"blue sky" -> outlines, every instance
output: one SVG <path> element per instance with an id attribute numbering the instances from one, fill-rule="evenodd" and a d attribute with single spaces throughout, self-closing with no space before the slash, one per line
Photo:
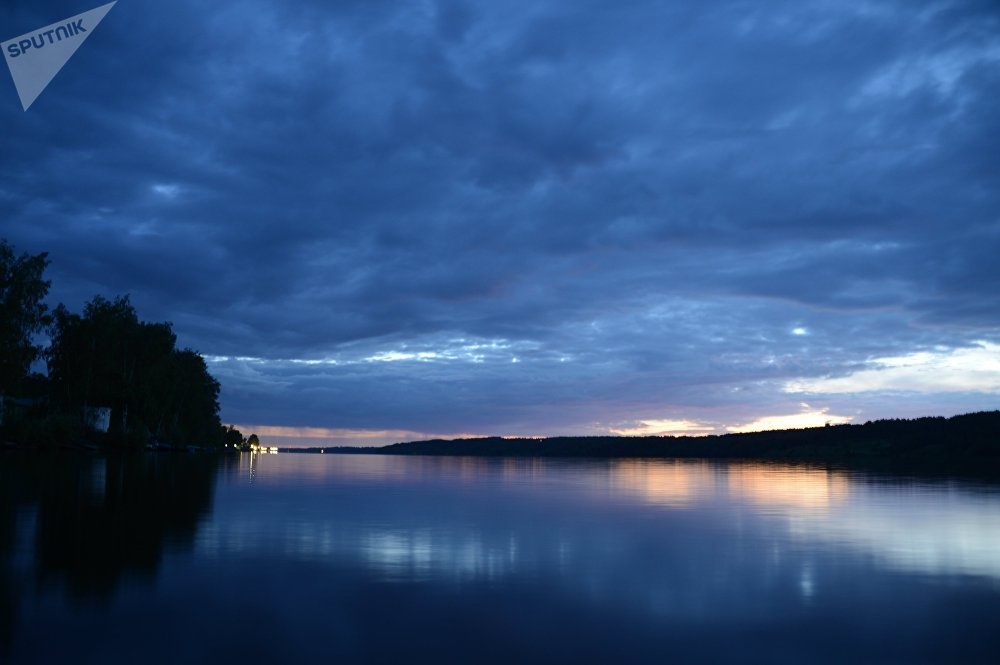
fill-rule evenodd
<path id="1" fill-rule="evenodd" d="M 121 0 L 28 112 L 22 111 L 12 84 L 0 87 L 0 234 L 22 251 L 50 253 L 51 301 L 77 310 L 94 295 L 129 294 L 143 320 L 172 321 L 181 343 L 204 354 L 222 385 L 222 419 L 284 443 L 380 443 L 428 436 L 710 432 L 954 413 L 1000 408 L 1000 8 L 991 1 L 604 1 L 220 2 Z M 12 1 L 0 8 L 1 39 L 9 39 L 101 3 Z"/>

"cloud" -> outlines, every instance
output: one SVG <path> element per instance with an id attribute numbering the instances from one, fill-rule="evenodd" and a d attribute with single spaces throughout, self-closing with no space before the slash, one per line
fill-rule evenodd
<path id="1" fill-rule="evenodd" d="M 289 3 L 134 0 L 118 6 L 27 114 L 10 87 L 0 105 L 0 214 L 4 235 L 21 250 L 51 253 L 52 300 L 78 310 L 91 296 L 130 293 L 143 319 L 173 321 L 180 343 L 213 357 L 226 420 L 292 427 L 513 434 L 587 433 L 664 421 L 733 425 L 796 409 L 786 386 L 873 371 L 870 360 L 1000 341 L 1000 200 L 997 120 L 1000 116 L 1000 17 L 988 3 L 954 0 L 914 11 L 910 3 L 743 2 L 659 4 L 636 0 L 578 5 L 563 2 Z M 80 10 L 70 2 L 11 2 L 0 8 L 0 22 L 16 35 Z M 903 408 L 901 398 L 853 403 L 831 391 L 831 412 L 879 417 Z M 983 398 L 949 395 L 948 409 L 979 407 Z"/>
<path id="2" fill-rule="evenodd" d="M 621 436 L 638 436 L 691 435 L 707 434 L 715 432 L 715 427 L 685 420 L 645 420 L 638 422 L 631 426 L 609 428 L 610 433 Z"/>
<path id="3" fill-rule="evenodd" d="M 803 409 L 800 413 L 780 415 L 763 416 L 751 422 L 727 427 L 728 432 L 738 433 L 755 432 L 774 430 L 820 427 L 827 425 L 845 424 L 853 420 L 853 416 L 841 416 L 828 413 L 829 408 L 816 410 L 803 403 Z"/>
<path id="4" fill-rule="evenodd" d="M 407 441 L 434 439 L 449 439 L 468 438 L 482 435 L 467 433 L 452 433 L 446 434 L 419 432 L 403 430 L 381 430 L 299 427 L 279 427 L 267 425 L 239 424 L 233 425 L 246 436 L 255 432 L 264 444 L 289 444 L 293 447 L 354 446 L 378 446 Z"/>
<path id="5" fill-rule="evenodd" d="M 797 393 L 824 394 L 876 392 L 959 393 L 977 392 L 1000 394 L 1000 345 L 982 341 L 975 347 L 918 352 L 900 356 L 875 359 L 868 364 L 872 367 L 845 376 L 788 382 L 785 387 L 786 392 Z"/>

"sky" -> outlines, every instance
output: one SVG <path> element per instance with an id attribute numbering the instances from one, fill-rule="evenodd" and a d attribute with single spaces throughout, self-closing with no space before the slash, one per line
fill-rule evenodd
<path id="1" fill-rule="evenodd" d="M 143 321 L 172 321 L 180 345 L 201 352 L 221 384 L 221 419 L 282 445 L 372 445 L 420 438 L 483 435 L 706 434 L 1000 409 L 1000 6 L 994 0 L 530 1 L 120 0 L 30 109 L 23 112 L 11 79 L 0 85 L 0 233 L 20 251 L 49 253 L 50 302 L 78 311 L 95 295 L 129 295 Z M 99 6 L 103 2 L 6 0 L 0 8 L 0 41 Z"/>

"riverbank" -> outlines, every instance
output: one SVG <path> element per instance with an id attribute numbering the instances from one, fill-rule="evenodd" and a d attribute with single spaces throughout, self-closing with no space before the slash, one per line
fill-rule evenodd
<path id="1" fill-rule="evenodd" d="M 352 454 L 515 457 L 662 458 L 774 461 L 778 462 L 819 464 L 878 470 L 969 475 L 1000 478 L 1000 410 L 960 415 L 949 418 L 937 417 L 872 421 L 864 424 L 847 424 L 817 428 L 689 437 L 661 436 L 628 437 L 608 436 L 584 437 L 516 438 L 493 437 L 464 439 L 415 441 L 368 448 L 331 447 L 281 451 Z"/>
<path id="2" fill-rule="evenodd" d="M 363 455 L 401 455 L 539 458 L 636 458 L 738 460 L 834 467 L 890 473 L 965 477 L 1000 481 L 1000 410 L 960 415 L 949 418 L 929 417 L 908 420 L 898 419 L 804 429 L 690 437 L 662 436 L 627 437 L 613 436 L 529 438 L 488 437 L 447 440 L 440 439 L 405 442 L 378 447 L 281 448 L 280 453 L 317 453 Z M 108 445 L 112 439 L 106 437 L 99 440 L 76 439 L 73 443 L 42 447 L 4 442 L 0 443 L 0 449 L 66 449 L 86 451 L 153 452 L 175 451 L 198 452 L 235 452 L 236 449 L 156 444 L 130 448 Z"/>

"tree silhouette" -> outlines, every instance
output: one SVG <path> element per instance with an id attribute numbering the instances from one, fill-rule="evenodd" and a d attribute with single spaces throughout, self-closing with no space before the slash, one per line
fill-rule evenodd
<path id="1" fill-rule="evenodd" d="M 32 362 L 40 356 L 40 347 L 33 343 L 33 335 L 41 330 L 48 322 L 47 307 L 42 301 L 48 292 L 50 282 L 43 279 L 43 273 L 49 262 L 46 253 L 16 256 L 13 247 L 4 239 L 0 239 L 0 397 L 13 390 L 28 373 Z"/>
<path id="2" fill-rule="evenodd" d="M 220 384 L 209 374 L 205 360 L 191 349 L 175 349 L 176 338 L 169 323 L 148 323 L 139 321 L 127 295 L 110 301 L 98 296 L 85 306 L 83 315 L 72 314 L 61 304 L 55 312 L 47 358 L 54 397 L 67 412 L 80 414 L 85 407 L 107 407 L 111 409 L 111 434 L 141 444 L 151 437 L 175 444 L 222 444 L 222 427 L 218 417 Z"/>

